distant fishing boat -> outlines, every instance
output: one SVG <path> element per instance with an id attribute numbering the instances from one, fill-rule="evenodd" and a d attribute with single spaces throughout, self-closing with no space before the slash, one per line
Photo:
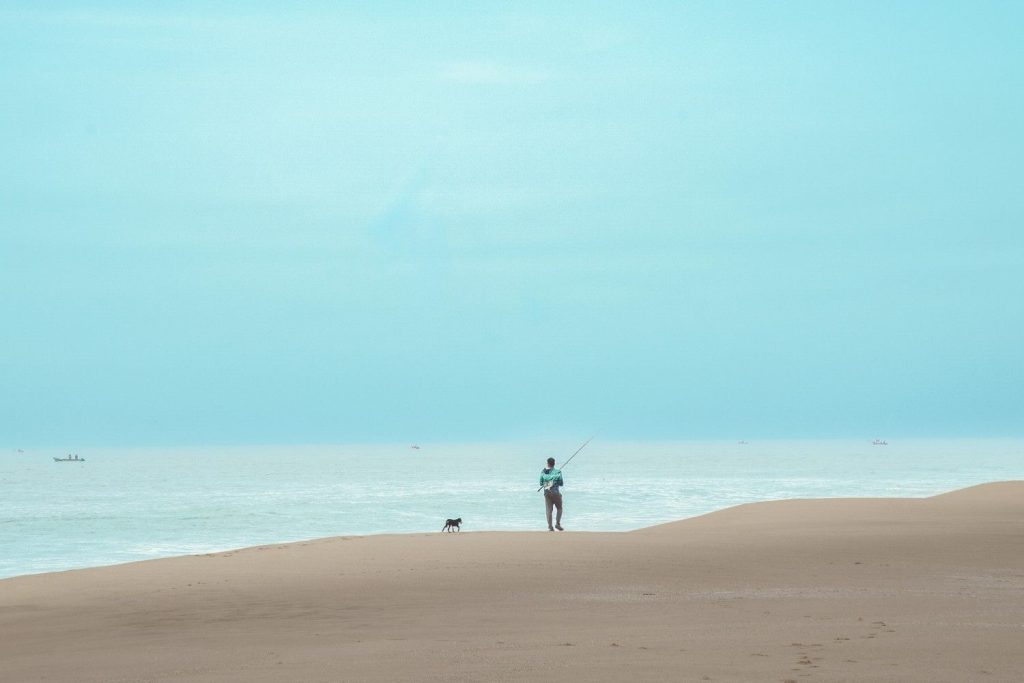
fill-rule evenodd
<path id="1" fill-rule="evenodd" d="M 879 446 L 884 446 L 888 445 L 886 441 L 877 439 L 872 440 L 872 445 Z"/>
<path id="2" fill-rule="evenodd" d="M 739 445 L 747 445 L 749 442 L 745 440 L 741 440 L 736 443 Z"/>
<path id="3" fill-rule="evenodd" d="M 80 457 L 76 454 L 74 455 L 68 454 L 68 456 L 64 458 L 60 458 L 56 457 L 53 458 L 55 462 L 83 462 L 86 460 Z"/>
<path id="4" fill-rule="evenodd" d="M 411 445 L 410 448 L 412 449 L 419 450 L 421 446 L 417 445 Z"/>

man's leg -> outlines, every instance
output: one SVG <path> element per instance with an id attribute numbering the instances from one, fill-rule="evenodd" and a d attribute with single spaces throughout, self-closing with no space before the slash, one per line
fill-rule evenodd
<path id="1" fill-rule="evenodd" d="M 553 496 L 549 493 L 545 491 L 544 497 L 547 523 L 549 530 L 553 530 L 552 521 L 552 510 L 554 503 Z"/>
<path id="2" fill-rule="evenodd" d="M 560 522 L 562 515 L 563 507 L 562 496 L 560 493 L 552 497 L 556 500 L 553 501 L 557 511 L 556 519 L 555 524 L 555 528 L 561 530 L 561 526 Z"/>

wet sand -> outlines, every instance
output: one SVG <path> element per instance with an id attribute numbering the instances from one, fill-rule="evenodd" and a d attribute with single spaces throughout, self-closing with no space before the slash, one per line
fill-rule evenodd
<path id="1" fill-rule="evenodd" d="M 842 499 L 781 501 L 740 506 L 696 518 L 627 533 L 484 532 L 336 538 L 0 580 L 0 680 L 5 681 L 625 681 L 1024 681 L 1024 482 L 1000 482 L 924 499 Z"/>

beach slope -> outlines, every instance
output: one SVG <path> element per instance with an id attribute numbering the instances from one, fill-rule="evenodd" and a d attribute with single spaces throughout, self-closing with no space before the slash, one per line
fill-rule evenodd
<path id="1" fill-rule="evenodd" d="M 524 681 L 528 680 L 819 681 L 1024 681 L 1024 482 L 999 482 L 923 499 L 823 499 L 756 503 L 629 533 L 475 533 L 345 537 L 0 580 L 0 681 Z"/>

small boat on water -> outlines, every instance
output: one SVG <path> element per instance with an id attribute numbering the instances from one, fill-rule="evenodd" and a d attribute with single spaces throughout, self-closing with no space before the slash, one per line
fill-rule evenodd
<path id="1" fill-rule="evenodd" d="M 872 445 L 879 446 L 884 446 L 888 445 L 886 441 L 877 439 L 872 440 Z"/>
<path id="2" fill-rule="evenodd" d="M 53 458 L 55 462 L 83 462 L 86 460 L 80 457 L 76 454 L 74 455 L 68 454 L 68 456 L 64 458 L 60 458 L 56 457 Z"/>

